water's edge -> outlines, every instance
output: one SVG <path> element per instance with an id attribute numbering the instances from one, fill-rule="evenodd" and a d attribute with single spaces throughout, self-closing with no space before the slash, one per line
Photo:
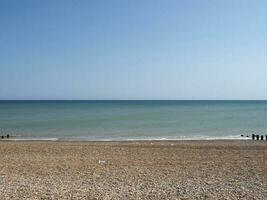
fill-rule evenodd
<path id="1" fill-rule="evenodd" d="M 7 140 L 10 141 L 86 141 L 97 142 L 112 141 L 116 142 L 116 141 L 120 142 L 133 141 L 201 141 L 220 140 L 251 140 L 251 136 L 247 137 L 246 136 L 242 137 L 240 135 L 236 135 L 234 136 L 225 136 L 217 137 L 203 136 L 185 137 L 187 136 L 181 137 L 164 137 L 136 138 L 118 138 L 110 139 L 106 138 L 98 139 L 87 137 L 81 137 L 83 138 L 78 137 L 60 138 L 52 138 L 44 137 L 40 138 L 34 137 L 27 137 L 11 138 Z"/>

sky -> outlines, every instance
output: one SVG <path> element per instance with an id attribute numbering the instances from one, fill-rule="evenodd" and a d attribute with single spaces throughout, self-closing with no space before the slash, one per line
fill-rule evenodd
<path id="1" fill-rule="evenodd" d="M 267 100 L 267 0 L 225 0 L 221 1 L 211 0 L 111 0 L 22 0 L 0 0 L 0 100 L 100 100 L 139 100 L 147 99 L 154 100 L 205 100 L 229 100 L 249 99 Z"/>

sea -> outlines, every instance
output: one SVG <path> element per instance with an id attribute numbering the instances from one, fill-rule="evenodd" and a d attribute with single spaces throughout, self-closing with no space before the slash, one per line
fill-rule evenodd
<path id="1" fill-rule="evenodd" d="M 146 140 L 207 140 L 230 139 L 248 139 L 253 134 L 267 134 L 267 101 L 159 101 L 142 100 L 108 101 L 89 100 L 91 101 L 0 101 L 0 135 L 10 135 L 12 140 L 63 140 L 86 141 L 111 141 Z"/>

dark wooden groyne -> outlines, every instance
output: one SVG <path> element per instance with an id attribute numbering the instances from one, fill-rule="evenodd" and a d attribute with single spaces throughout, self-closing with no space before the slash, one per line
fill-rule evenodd
<path id="1" fill-rule="evenodd" d="M 252 138 L 251 136 L 252 140 L 266 140 L 267 142 L 267 135 L 264 135 L 252 134 Z"/>

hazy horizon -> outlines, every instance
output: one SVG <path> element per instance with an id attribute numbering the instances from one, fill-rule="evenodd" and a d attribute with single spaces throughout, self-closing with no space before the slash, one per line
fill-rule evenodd
<path id="1" fill-rule="evenodd" d="M 54 101 L 93 101 L 182 101 L 186 102 L 191 101 L 201 101 L 205 102 L 211 101 L 218 102 L 222 101 L 223 102 L 236 102 L 234 101 L 241 102 L 249 102 L 254 101 L 259 102 L 263 102 L 267 101 L 267 100 L 263 99 L 264 100 L 250 99 L 227 99 L 229 100 L 221 99 L 193 99 L 195 100 L 189 99 L 8 99 L 2 100 L 1 98 L 0 102 L 8 101 L 6 102 L 15 101 Z"/>

